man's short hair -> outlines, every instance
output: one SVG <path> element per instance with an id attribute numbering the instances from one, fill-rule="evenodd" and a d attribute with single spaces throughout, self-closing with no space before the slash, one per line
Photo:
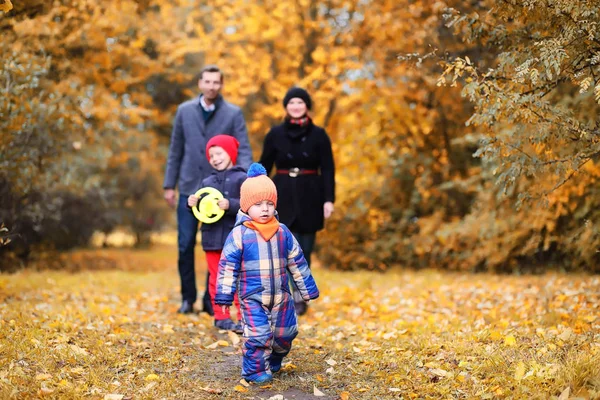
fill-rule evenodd
<path id="1" fill-rule="evenodd" d="M 200 79 L 203 79 L 203 74 L 206 72 L 210 72 L 212 73 L 217 72 L 219 73 L 221 78 L 221 82 L 222 82 L 224 77 L 223 74 L 223 73 L 219 67 L 215 65 L 207 65 L 203 67 L 200 73 Z"/>

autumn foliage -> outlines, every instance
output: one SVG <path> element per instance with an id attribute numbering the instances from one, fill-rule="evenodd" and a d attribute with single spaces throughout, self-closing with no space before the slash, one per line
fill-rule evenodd
<path id="1" fill-rule="evenodd" d="M 0 6 L 1 51 L 0 96 L 0 217 L 13 240 L 0 250 L 25 257 L 40 248 L 64 249 L 86 243 L 93 231 L 110 231 L 117 226 L 132 228 L 142 243 L 146 234 L 163 226 L 171 214 L 163 205 L 160 185 L 171 122 L 178 103 L 197 94 L 198 70 L 206 63 L 217 63 L 225 72 L 225 96 L 244 110 L 256 159 L 269 126 L 284 117 L 280 99 L 291 85 L 304 86 L 312 93 L 315 106 L 313 117 L 332 137 L 337 166 L 338 198 L 335 215 L 319 238 L 319 257 L 327 266 L 344 269 L 365 268 L 383 270 L 395 265 L 474 271 L 542 270 L 554 267 L 597 271 L 600 260 L 598 169 L 598 116 L 600 34 L 596 29 L 600 7 L 595 2 L 553 0 L 520 2 L 511 0 L 482 2 L 383 0 L 375 2 L 331 0 L 326 3 L 310 0 L 188 2 L 183 0 L 98 2 L 88 0 L 3 2 Z"/>

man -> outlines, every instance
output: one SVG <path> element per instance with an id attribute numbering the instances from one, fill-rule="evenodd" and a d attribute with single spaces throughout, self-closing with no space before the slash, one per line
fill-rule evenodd
<path id="1" fill-rule="evenodd" d="M 211 65 L 202 69 L 198 85 L 201 95 L 180 105 L 177 111 L 171 138 L 164 182 L 164 198 L 171 207 L 177 206 L 178 244 L 178 267 L 181 283 L 182 304 L 178 313 L 192 313 L 197 296 L 195 276 L 194 253 L 198 223 L 187 203 L 187 197 L 198 189 L 203 179 L 211 173 L 212 169 L 204 153 L 207 141 L 218 134 L 228 134 L 235 137 L 240 142 L 237 164 L 247 169 L 252 161 L 252 155 L 247 133 L 245 120 L 240 108 L 225 101 L 220 94 L 223 84 L 223 75 L 219 68 Z M 206 290 L 204 301 L 204 310 L 212 315 L 212 308 Z M 176 201 L 175 186 L 179 189 L 179 200 Z"/>

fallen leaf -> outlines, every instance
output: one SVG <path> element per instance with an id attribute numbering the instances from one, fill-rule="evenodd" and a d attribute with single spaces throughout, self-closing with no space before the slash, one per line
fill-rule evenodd
<path id="1" fill-rule="evenodd" d="M 244 393 L 245 392 L 249 391 L 248 390 L 247 388 L 241 385 L 236 385 L 234 388 L 235 391 Z"/>
<path id="2" fill-rule="evenodd" d="M 249 387 L 250 385 L 243 377 L 240 381 L 240 385 L 241 384 L 245 387 Z"/>
<path id="3" fill-rule="evenodd" d="M 314 390 L 313 391 L 314 396 L 319 397 L 323 397 L 326 395 L 318 389 L 317 388 L 316 386 L 313 386 Z"/>
<path id="4" fill-rule="evenodd" d="M 145 381 L 150 381 L 159 380 L 159 376 L 155 374 L 150 374 L 145 377 Z"/>
<path id="5" fill-rule="evenodd" d="M 240 342 L 239 336 L 235 333 L 231 331 L 228 331 L 228 336 L 233 346 L 237 346 Z"/>
<path id="6" fill-rule="evenodd" d="M 73 343 L 70 347 L 71 349 L 76 355 L 87 356 L 88 354 L 87 350 L 78 346 L 74 344 Z"/>
<path id="7" fill-rule="evenodd" d="M 268 400 L 285 400 L 283 395 L 279 394 L 278 394 L 276 395 L 275 395 L 267 399 Z"/>
<path id="8" fill-rule="evenodd" d="M 566 387 L 563 391 L 558 398 L 558 400 L 566 400 L 569 398 L 570 394 L 570 387 Z"/>
<path id="9" fill-rule="evenodd" d="M 396 336 L 396 332 L 389 332 L 383 335 L 383 337 L 384 340 L 389 340 L 391 338 L 395 338 Z"/>
<path id="10" fill-rule="evenodd" d="M 491 331 L 489 334 L 489 338 L 494 341 L 500 340 L 502 336 L 500 332 L 496 331 Z"/>
<path id="11" fill-rule="evenodd" d="M 0 11 L 5 12 L 3 13 L 8 13 L 13 7 L 11 0 L 5 0 L 5 2 L 4 3 L 0 5 Z"/>
<path id="12" fill-rule="evenodd" d="M 259 387 L 262 389 L 268 389 L 272 388 L 272 385 L 271 384 L 267 384 Z"/>
<path id="13" fill-rule="evenodd" d="M 206 349 L 216 349 L 219 345 L 219 343 L 217 342 L 215 342 L 210 345 L 206 346 Z"/>
<path id="14" fill-rule="evenodd" d="M 337 363 L 336 361 L 331 358 L 327 360 L 326 359 L 326 363 L 331 366 L 335 366 Z"/>
<path id="15" fill-rule="evenodd" d="M 588 322 L 591 323 L 595 321 L 598 317 L 595 315 L 588 315 L 583 318 L 583 319 Z"/>
<path id="16" fill-rule="evenodd" d="M 507 346 L 512 346 L 516 345 L 516 340 L 514 336 L 513 335 L 509 335 L 504 338 L 504 344 Z"/>
<path id="17" fill-rule="evenodd" d="M 149 383 L 141 390 L 144 392 L 151 390 L 154 387 L 159 384 L 155 381 Z"/>
<path id="18" fill-rule="evenodd" d="M 558 338 L 564 341 L 568 341 L 571 336 L 573 335 L 573 331 L 569 328 L 566 328 L 559 336 L 558 334 Z"/>
<path id="19" fill-rule="evenodd" d="M 42 387 L 38 392 L 39 395 L 42 396 L 51 394 L 55 391 L 53 389 L 45 387 Z"/>
<path id="20" fill-rule="evenodd" d="M 107 394 L 104 396 L 104 400 L 122 400 L 125 396 L 121 394 Z"/>
<path id="21" fill-rule="evenodd" d="M 340 400 L 349 400 L 350 396 L 350 393 L 346 391 L 340 393 Z"/>
<path id="22" fill-rule="evenodd" d="M 394 392 L 400 392 L 403 391 L 399 388 L 389 388 L 389 391 Z"/>
<path id="23" fill-rule="evenodd" d="M 440 377 L 444 377 L 448 376 L 449 372 L 442 369 L 436 368 L 433 369 L 430 369 L 430 372 L 434 375 Z"/>
<path id="24" fill-rule="evenodd" d="M 227 341 L 223 340 L 220 340 L 216 343 L 220 346 L 225 347 L 229 346 L 229 343 Z"/>
<path id="25" fill-rule="evenodd" d="M 169 325 L 167 324 L 163 326 L 163 332 L 166 333 L 170 333 L 168 334 L 174 333 L 174 331 L 172 325 Z"/>
<path id="26" fill-rule="evenodd" d="M 297 369 L 297 366 L 292 363 L 288 363 L 284 365 L 283 364 L 282 370 L 284 371 L 288 371 L 292 370 Z"/>
<path id="27" fill-rule="evenodd" d="M 331 367 L 327 369 L 326 372 L 326 373 L 330 374 L 334 374 L 335 372 L 333 367 Z"/>
<path id="28" fill-rule="evenodd" d="M 208 387 L 201 387 L 200 389 L 204 391 L 209 393 L 218 394 L 222 393 L 222 390 L 220 389 L 216 389 Z"/>
<path id="29" fill-rule="evenodd" d="M 37 380 L 50 380 L 52 377 L 52 375 L 48 374 L 39 374 L 34 378 Z"/>
<path id="30" fill-rule="evenodd" d="M 521 361 L 519 361 L 515 369 L 514 379 L 519 380 L 523 379 L 523 378 L 525 374 L 525 364 Z"/>

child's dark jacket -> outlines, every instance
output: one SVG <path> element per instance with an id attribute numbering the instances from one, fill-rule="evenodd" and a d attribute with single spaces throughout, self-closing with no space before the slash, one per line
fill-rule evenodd
<path id="1" fill-rule="evenodd" d="M 229 208 L 221 219 L 214 223 L 208 224 L 202 223 L 201 229 L 202 235 L 202 246 L 204 251 L 215 251 L 223 249 L 226 239 L 236 222 L 236 217 L 240 207 L 240 188 L 242 184 L 247 177 L 246 170 L 241 167 L 236 166 L 228 170 L 222 171 L 215 171 L 209 176 L 203 180 L 201 188 L 210 187 L 217 189 L 223 194 L 224 198 L 229 200 Z"/>

